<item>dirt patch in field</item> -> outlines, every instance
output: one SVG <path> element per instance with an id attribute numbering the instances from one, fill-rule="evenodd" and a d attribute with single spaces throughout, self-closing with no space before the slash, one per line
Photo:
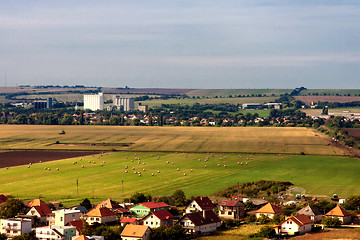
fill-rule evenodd
<path id="1" fill-rule="evenodd" d="M 85 151 L 80 152 L 74 151 L 75 152 L 65 151 L 10 151 L 6 152 L 0 152 L 0 168 L 24 165 L 31 163 L 35 163 L 51 161 L 69 158 L 84 156 L 93 154 L 97 154 L 100 152 L 83 152 Z"/>
<path id="2" fill-rule="evenodd" d="M 293 238 L 293 239 L 300 240 L 305 240 L 309 239 L 316 240 L 324 239 L 325 240 L 336 239 L 351 240 L 356 239 L 360 239 L 360 228 L 356 228 L 358 229 L 331 229 L 330 231 L 318 233 L 310 234 L 308 234 L 301 236 Z"/>
<path id="3" fill-rule="evenodd" d="M 56 143 L 51 145 L 52 146 L 111 146 L 124 147 L 128 147 L 135 143 Z"/>
<path id="4" fill-rule="evenodd" d="M 348 128 L 344 128 L 343 130 L 348 132 L 348 135 L 356 138 L 360 139 L 360 129 Z"/>
<path id="5" fill-rule="evenodd" d="M 109 94 L 124 94 L 128 93 L 135 94 L 175 94 L 180 95 L 188 93 L 190 91 L 195 90 L 193 89 L 177 89 L 149 88 L 135 88 L 133 89 L 104 89 L 104 93 Z"/>
<path id="6" fill-rule="evenodd" d="M 352 96 L 354 97 L 348 96 L 295 96 L 294 98 L 303 102 L 307 105 L 310 105 L 311 102 L 317 103 L 318 102 L 331 102 L 329 103 L 336 102 L 342 103 L 349 102 L 360 101 L 360 97 L 358 96 Z"/>

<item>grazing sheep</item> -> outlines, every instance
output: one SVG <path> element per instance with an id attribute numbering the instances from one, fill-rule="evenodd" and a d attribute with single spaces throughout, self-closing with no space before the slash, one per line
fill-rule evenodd
<path id="1" fill-rule="evenodd" d="M 59 171 L 59 168 L 56 168 L 56 171 Z"/>
<path id="2" fill-rule="evenodd" d="M 106 163 L 106 161 L 103 161 L 103 163 Z"/>
<path id="3" fill-rule="evenodd" d="M 102 167 L 103 165 L 104 164 L 99 165 Z"/>
<path id="4" fill-rule="evenodd" d="M 39 161 L 40 164 L 42 161 Z"/>
<path id="5" fill-rule="evenodd" d="M 238 166 L 240 163 L 241 162 L 237 162 Z"/>
<path id="6" fill-rule="evenodd" d="M 127 169 L 126 171 L 125 169 L 125 173 L 128 173 Z"/>
<path id="7" fill-rule="evenodd" d="M 137 156 L 137 154 L 134 155 Z"/>
<path id="8" fill-rule="evenodd" d="M 82 158 L 80 158 L 80 161 L 82 161 Z"/>
<path id="9" fill-rule="evenodd" d="M 153 157 L 153 154 L 151 154 L 151 157 Z"/>
<path id="10" fill-rule="evenodd" d="M 8 170 L 8 167 L 5 168 Z"/>
<path id="11" fill-rule="evenodd" d="M 140 176 L 141 176 L 141 173 L 137 174 Z"/>
<path id="12" fill-rule="evenodd" d="M 136 170 L 135 172 L 134 170 L 134 174 L 137 174 Z"/>
<path id="13" fill-rule="evenodd" d="M 208 165 L 204 165 L 205 169 L 207 166 Z"/>
<path id="14" fill-rule="evenodd" d="M 220 167 L 220 164 L 217 165 Z"/>
<path id="15" fill-rule="evenodd" d="M 29 164 L 30 165 L 32 165 L 31 161 Z"/>
<path id="16" fill-rule="evenodd" d="M 26 167 L 29 168 L 30 168 L 30 166 Z"/>
<path id="17" fill-rule="evenodd" d="M 226 167 L 226 165 L 223 166 Z"/>
<path id="18" fill-rule="evenodd" d="M 153 176 L 154 176 L 154 173 L 150 174 Z"/>
<path id="19" fill-rule="evenodd" d="M 241 162 L 241 165 L 243 165 L 243 162 Z"/>
<path id="20" fill-rule="evenodd" d="M 207 162 L 207 159 L 203 160 L 206 162 Z"/>
<path id="21" fill-rule="evenodd" d="M 189 170 L 192 172 L 193 172 L 193 169 Z"/>
<path id="22" fill-rule="evenodd" d="M 177 172 L 178 171 L 181 169 L 177 168 Z"/>
<path id="23" fill-rule="evenodd" d="M 128 157 L 125 157 L 125 159 L 128 159 Z"/>
<path id="24" fill-rule="evenodd" d="M 156 171 L 159 173 L 160 173 L 160 170 Z"/>
<path id="25" fill-rule="evenodd" d="M 248 165 L 248 162 L 246 162 L 246 165 Z"/>
<path id="26" fill-rule="evenodd" d="M 143 171 L 146 171 L 146 169 L 143 169 Z"/>
<path id="27" fill-rule="evenodd" d="M 186 173 L 184 173 L 184 176 L 186 176 Z"/>
<path id="28" fill-rule="evenodd" d="M 84 168 L 84 165 L 82 165 L 82 168 Z"/>
<path id="29" fill-rule="evenodd" d="M 168 164 L 169 164 L 169 161 L 165 162 Z"/>
<path id="30" fill-rule="evenodd" d="M 94 164 L 96 164 L 95 160 L 93 163 Z"/>
<path id="31" fill-rule="evenodd" d="M 88 161 L 88 163 L 91 163 L 91 161 Z"/>
<path id="32" fill-rule="evenodd" d="M 76 162 L 73 162 L 73 166 L 75 163 Z"/>
<path id="33" fill-rule="evenodd" d="M 133 160 L 130 161 L 133 162 Z"/>
<path id="34" fill-rule="evenodd" d="M 44 166 L 44 170 L 47 170 L 46 166 L 45 168 Z"/>
<path id="35" fill-rule="evenodd" d="M 48 171 L 51 171 L 51 168 L 48 168 Z"/>
<path id="36" fill-rule="evenodd" d="M 185 158 L 187 158 L 187 154 L 185 154 Z"/>
<path id="37" fill-rule="evenodd" d="M 222 158 L 219 159 L 222 160 Z"/>
<path id="38" fill-rule="evenodd" d="M 143 165 L 145 165 L 145 162 L 143 162 Z"/>
<path id="39" fill-rule="evenodd" d="M 132 170 L 135 170 L 135 167 L 133 167 Z"/>
<path id="40" fill-rule="evenodd" d="M 125 165 L 125 169 L 129 168 L 127 167 L 129 166 Z"/>

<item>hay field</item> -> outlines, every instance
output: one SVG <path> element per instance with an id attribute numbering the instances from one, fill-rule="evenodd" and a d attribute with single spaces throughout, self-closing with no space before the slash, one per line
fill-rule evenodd
<path id="1" fill-rule="evenodd" d="M 60 200 L 67 205 L 76 204 L 82 199 L 95 197 L 95 202 L 109 197 L 120 201 L 136 192 L 148 193 L 154 196 L 165 195 L 171 195 L 176 189 L 182 189 L 187 196 L 209 195 L 229 186 L 251 181 L 267 180 L 290 181 L 296 185 L 306 189 L 306 194 L 325 195 L 329 196 L 335 193 L 342 197 L 353 195 L 360 191 L 360 185 L 358 184 L 360 163 L 358 159 L 342 157 L 308 156 L 278 155 L 255 155 L 214 153 L 213 155 L 205 153 L 184 153 L 120 152 L 111 152 L 107 154 L 98 155 L 32 164 L 29 169 L 27 165 L 0 169 L 0 184 L 2 193 L 15 195 L 25 199 L 29 199 L 41 196 L 46 200 Z M 79 195 L 77 197 L 76 178 L 79 182 Z M 140 165 L 137 159 L 140 158 Z M 137 175 L 141 171 L 141 176 Z"/>
<path id="2" fill-rule="evenodd" d="M 48 126 L 26 125 L 0 125 L 0 149 L 20 149 L 29 150 L 33 149 L 56 150 L 108 150 L 151 151 L 208 152 L 260 153 L 275 153 L 298 154 L 302 152 L 306 154 L 321 155 L 342 155 L 346 154 L 342 150 L 329 145 L 327 140 L 318 136 L 313 130 L 304 128 L 274 128 L 246 127 L 248 128 L 234 127 L 225 128 L 217 127 L 161 127 L 109 126 Z M 67 133 L 62 135 L 59 134 L 63 130 Z"/>

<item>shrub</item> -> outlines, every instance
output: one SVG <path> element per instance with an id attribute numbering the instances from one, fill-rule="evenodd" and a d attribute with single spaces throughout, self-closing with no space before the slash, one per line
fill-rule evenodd
<path id="1" fill-rule="evenodd" d="M 337 218 L 327 217 L 325 217 L 323 218 L 321 223 L 324 224 L 325 227 L 337 227 L 341 225 L 341 221 Z"/>

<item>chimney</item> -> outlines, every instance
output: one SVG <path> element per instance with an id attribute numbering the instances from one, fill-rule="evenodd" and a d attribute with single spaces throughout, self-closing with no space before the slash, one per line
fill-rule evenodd
<path id="1" fill-rule="evenodd" d="M 201 202 L 203 199 L 202 195 L 200 198 Z"/>
<path id="2" fill-rule="evenodd" d="M 202 211 L 203 215 L 203 218 L 206 219 L 206 210 L 204 210 Z"/>

